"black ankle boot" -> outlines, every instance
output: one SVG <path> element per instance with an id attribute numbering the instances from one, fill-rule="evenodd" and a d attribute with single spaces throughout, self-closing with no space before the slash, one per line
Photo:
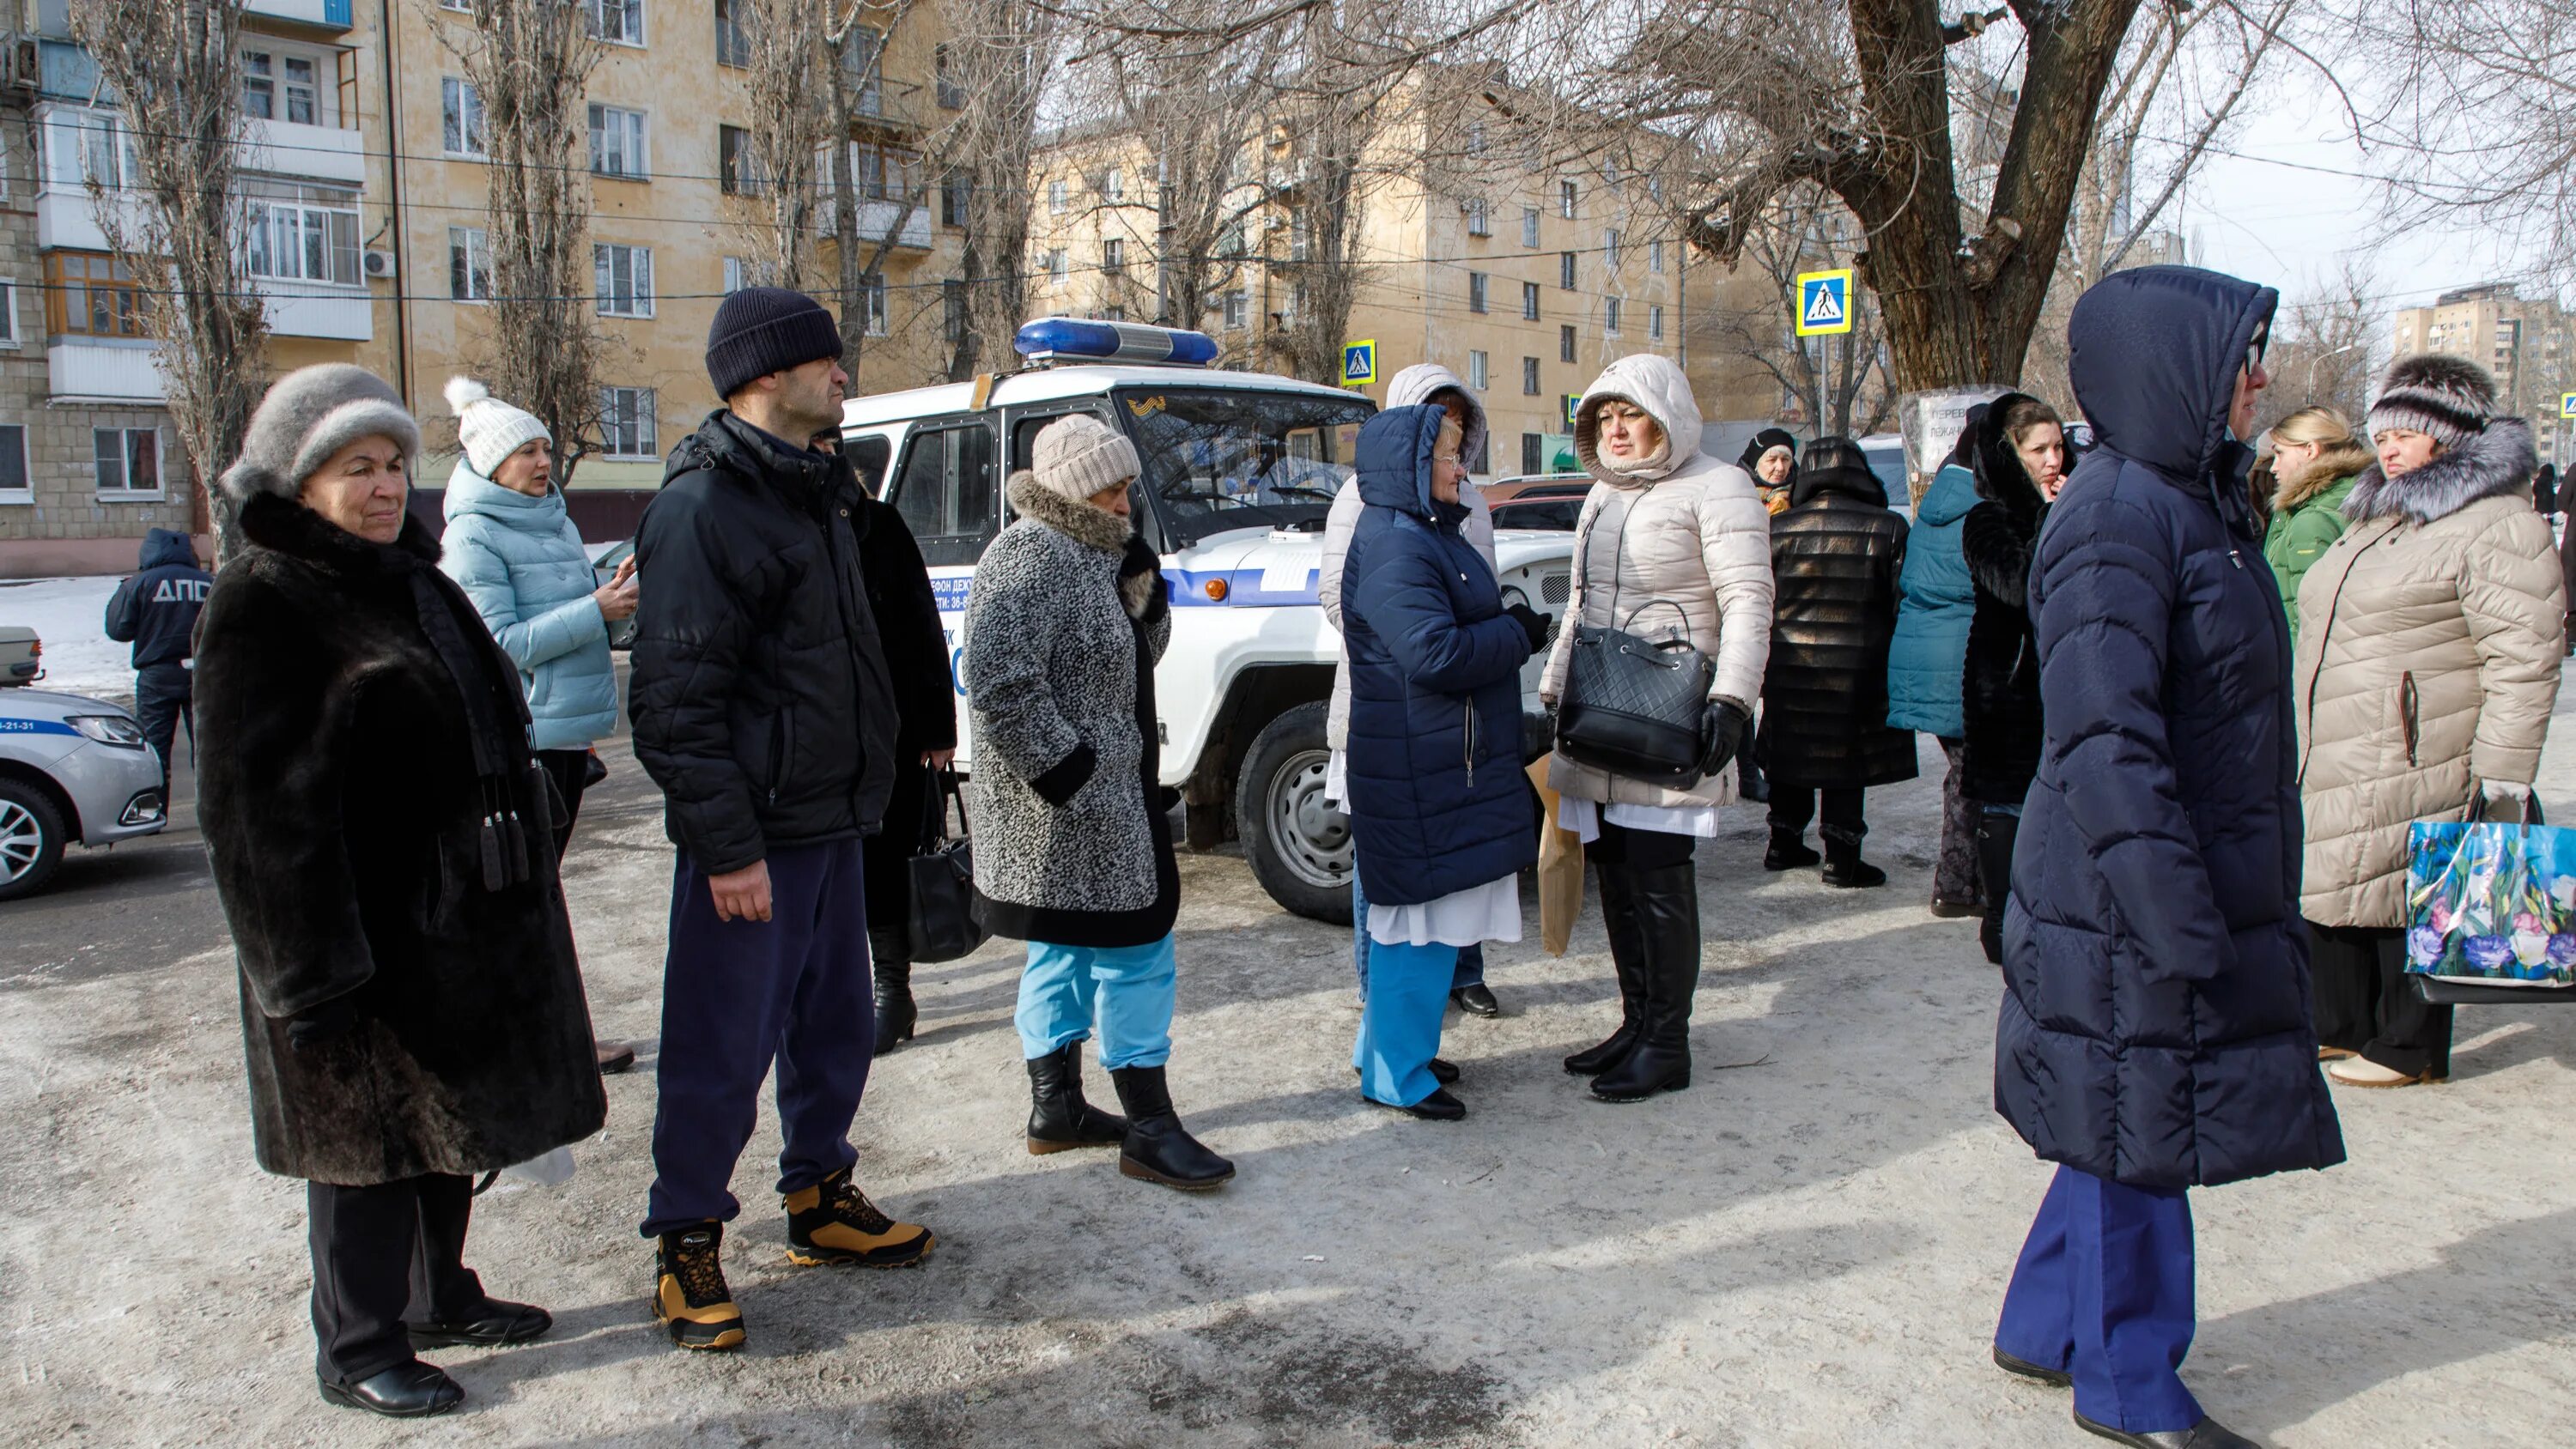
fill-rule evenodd
<path id="1" fill-rule="evenodd" d="M 1642 948 L 1627 865 L 1605 863 L 1598 872 L 1603 914 L 1621 1000 L 1621 1024 L 1611 1036 L 1595 1046 L 1564 1058 L 1563 1067 L 1570 1075 L 1597 1076 L 1621 1063 L 1635 1046 L 1642 1026 L 1646 995 Z"/>
<path id="2" fill-rule="evenodd" d="M 1232 1179 L 1235 1165 L 1198 1142 L 1183 1127 L 1169 1100 L 1163 1066 L 1118 1068 L 1111 1073 L 1118 1097 L 1129 1119 L 1119 1166 L 1124 1175 L 1190 1191 L 1208 1191 Z"/>
<path id="3" fill-rule="evenodd" d="M 1033 1156 L 1087 1147 L 1120 1145 L 1125 1139 L 1129 1125 L 1126 1120 L 1090 1106 L 1084 1097 L 1081 1080 L 1081 1042 L 1070 1043 L 1047 1056 L 1027 1060 L 1033 1104 L 1027 1128 L 1027 1149 Z"/>
<path id="4" fill-rule="evenodd" d="M 1782 871 L 1816 864 L 1821 858 L 1817 852 L 1804 844 L 1801 832 L 1788 831 L 1776 826 L 1771 830 L 1769 847 L 1763 861 L 1763 867 L 1770 871 Z"/>
<path id="5" fill-rule="evenodd" d="M 1825 826 L 1822 831 L 1825 847 L 1826 864 L 1822 874 L 1823 882 L 1829 886 L 1845 888 L 1872 888 L 1885 884 L 1887 877 L 1884 871 L 1860 860 L 1862 834 Z"/>
<path id="6" fill-rule="evenodd" d="M 873 961 L 875 1038 L 874 1053 L 881 1056 L 893 1051 L 902 1043 L 915 1035 L 917 1011 L 910 989 L 911 964 L 881 949 L 880 932 L 870 931 L 872 947 L 879 947 Z"/>
<path id="7" fill-rule="evenodd" d="M 1644 1007 L 1640 1036 L 1634 1048 L 1615 1066 L 1594 1079 L 1592 1093 L 1601 1100 L 1619 1102 L 1643 1101 L 1659 1092 L 1683 1090 L 1690 1085 L 1689 1023 L 1700 967 L 1699 907 L 1694 866 L 1686 863 L 1633 872 L 1631 891 L 1643 950 Z"/>

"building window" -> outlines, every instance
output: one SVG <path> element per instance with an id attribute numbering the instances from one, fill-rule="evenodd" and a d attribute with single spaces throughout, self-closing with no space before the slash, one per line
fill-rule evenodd
<path id="1" fill-rule="evenodd" d="M 1248 293 L 1243 290 L 1231 290 L 1224 295 L 1223 304 L 1224 327 L 1229 330 L 1243 330 L 1248 327 L 1249 311 Z"/>
<path id="2" fill-rule="evenodd" d="M 715 40 L 716 58 L 720 65 L 746 69 L 751 63 L 751 48 L 750 37 L 740 12 L 742 0 L 715 0 Z"/>
<path id="3" fill-rule="evenodd" d="M 137 286 L 127 265 L 103 254 L 54 251 L 44 255 L 49 332 L 58 335 L 139 339 L 145 336 L 144 315 L 149 299 Z"/>
<path id="4" fill-rule="evenodd" d="M 1573 252 L 1560 253 L 1560 288 L 1566 290 L 1574 290 L 1577 286 L 1577 254 Z"/>
<path id="5" fill-rule="evenodd" d="M 44 183 L 50 188 L 83 189 L 92 184 L 111 190 L 121 189 L 136 170 L 133 141 L 115 112 L 83 107 L 55 107 L 46 113 L 43 120 L 46 142 Z"/>
<path id="6" fill-rule="evenodd" d="M 972 185 L 971 173 L 961 168 L 949 171 L 941 188 L 941 219 L 943 225 L 959 228 L 966 228 L 971 211 Z"/>
<path id="7" fill-rule="evenodd" d="M 33 501 L 27 454 L 27 429 L 23 424 L 0 425 L 0 503 Z"/>
<path id="8" fill-rule="evenodd" d="M 885 32 L 869 26 L 852 26 L 842 52 L 844 72 L 853 93 L 853 106 L 857 114 L 874 117 L 883 116 L 882 56 L 885 43 Z"/>
<path id="9" fill-rule="evenodd" d="M 1469 155 L 1481 155 L 1486 152 L 1488 144 L 1486 127 L 1482 121 L 1470 122 L 1467 129 L 1466 146 Z"/>
<path id="10" fill-rule="evenodd" d="M 355 194 L 322 188 L 282 186 L 295 199 L 252 197 L 245 200 L 247 271 L 256 277 L 362 286 L 360 223 Z"/>
<path id="11" fill-rule="evenodd" d="M 1522 286 L 1522 315 L 1525 320 L 1534 321 L 1539 320 L 1541 313 L 1540 308 L 1541 288 L 1538 283 L 1524 282 Z"/>
<path id="12" fill-rule="evenodd" d="M 1558 183 L 1558 198 L 1560 215 L 1565 219 L 1575 219 L 1578 211 L 1578 187 L 1576 182 L 1571 180 L 1563 180 Z"/>
<path id="13" fill-rule="evenodd" d="M 946 279 L 941 282 L 943 309 L 943 339 L 951 347 L 964 347 L 970 334 L 971 318 L 967 285 L 963 279 Z"/>
<path id="14" fill-rule="evenodd" d="M 761 180 L 753 158 L 749 135 L 743 128 L 727 125 L 719 125 L 719 175 L 720 191 L 728 195 L 757 195 L 762 188 Z"/>
<path id="15" fill-rule="evenodd" d="M 644 0 L 584 0 L 590 29 L 599 39 L 611 43 L 639 47 L 646 45 Z"/>
<path id="16" fill-rule="evenodd" d="M 1604 330 L 1607 335 L 1616 335 L 1620 332 L 1621 310 L 1621 299 L 1616 296 L 1605 298 L 1605 313 Z"/>
<path id="17" fill-rule="evenodd" d="M 916 191 L 916 178 L 921 159 L 918 154 L 904 148 L 877 144 L 861 144 L 854 147 L 858 163 L 860 196 L 865 200 L 903 202 L 911 198 Z"/>
<path id="18" fill-rule="evenodd" d="M 1217 255 L 1222 258 L 1239 259 L 1245 256 L 1248 248 L 1247 229 L 1243 222 L 1238 221 L 1222 230 L 1217 242 Z"/>
<path id="19" fill-rule="evenodd" d="M 17 348 L 21 341 L 17 320 L 17 288 L 14 278 L 0 278 L 0 347 Z"/>
<path id="20" fill-rule="evenodd" d="M 1468 357 L 1468 371 L 1467 380 L 1471 390 L 1485 391 L 1489 385 L 1489 354 L 1482 350 L 1470 350 Z"/>
<path id="21" fill-rule="evenodd" d="M 1664 244 L 1660 240 L 1650 242 L 1648 251 L 1649 271 L 1655 274 L 1661 274 L 1665 272 L 1664 251 Z"/>
<path id="22" fill-rule="evenodd" d="M 1069 209 L 1068 187 L 1066 181 L 1060 180 L 1050 180 L 1047 187 L 1048 206 L 1051 213 L 1061 215 Z"/>
<path id="23" fill-rule="evenodd" d="M 649 174 L 646 144 L 646 118 L 643 112 L 592 103 L 588 108 L 590 169 L 598 175 L 639 179 Z"/>
<path id="24" fill-rule="evenodd" d="M 159 495 L 162 486 L 158 463 L 158 433 L 156 428 L 93 428 L 94 463 L 97 491 L 102 496 Z"/>
<path id="25" fill-rule="evenodd" d="M 1661 342 L 1665 336 L 1665 308 L 1660 305 L 1651 305 L 1649 309 L 1649 340 Z"/>
<path id="26" fill-rule="evenodd" d="M 1489 279 L 1487 274 L 1480 272 L 1470 272 L 1468 277 L 1469 287 L 1469 310 L 1473 313 L 1484 313 L 1488 311 L 1488 301 Z"/>
<path id="27" fill-rule="evenodd" d="M 857 296 L 857 304 L 862 313 L 865 335 L 873 337 L 888 336 L 888 304 L 886 285 L 881 274 L 869 273 L 862 276 Z"/>
<path id="28" fill-rule="evenodd" d="M 1466 202 L 1467 230 L 1469 235 L 1477 237 L 1489 237 L 1491 233 L 1487 202 L 1480 197 Z"/>
<path id="29" fill-rule="evenodd" d="M 1526 432 L 1522 434 L 1521 470 L 1524 475 L 1536 475 L 1542 472 L 1545 441 L 1543 434 Z"/>
<path id="30" fill-rule="evenodd" d="M 1540 211 L 1534 207 L 1524 207 L 1522 215 L 1522 244 L 1524 248 L 1535 249 L 1540 245 Z"/>
<path id="31" fill-rule="evenodd" d="M 651 388 L 608 386 L 602 388 L 601 431 L 604 452 L 608 457 L 646 459 L 659 457 L 655 413 L 655 390 Z"/>
<path id="32" fill-rule="evenodd" d="M 449 271 L 452 300 L 481 302 L 489 300 L 491 293 L 491 266 L 486 232 L 479 228 L 449 227 Z"/>
<path id="33" fill-rule="evenodd" d="M 442 106 L 442 144 L 446 154 L 479 158 L 486 155 L 485 116 L 479 93 L 471 82 L 455 77 L 444 77 L 441 84 Z"/>
<path id="34" fill-rule="evenodd" d="M 1125 265 L 1124 239 L 1111 238 L 1103 242 L 1103 272 L 1112 276 L 1123 276 Z"/>
<path id="35" fill-rule="evenodd" d="M 651 249 L 639 246 L 603 243 L 594 245 L 595 291 L 596 309 L 599 315 L 649 319 L 654 313 Z"/>
<path id="36" fill-rule="evenodd" d="M 958 110 L 965 108 L 967 97 L 964 85 L 951 75 L 950 50 L 945 43 L 934 46 L 935 97 L 937 105 L 943 109 Z"/>
<path id="37" fill-rule="evenodd" d="M 1521 361 L 1522 385 L 1521 389 L 1524 396 L 1539 396 L 1541 391 L 1541 360 L 1534 356 L 1524 356 Z"/>
<path id="38" fill-rule="evenodd" d="M 722 292 L 727 295 L 743 290 L 747 284 L 745 259 L 728 256 L 722 259 Z"/>
<path id="39" fill-rule="evenodd" d="M 1290 261 L 1303 262 L 1309 260 L 1311 246 L 1309 221 L 1302 213 L 1292 216 L 1290 224 Z"/>
<path id="40" fill-rule="evenodd" d="M 1126 199 L 1126 185 L 1123 171 L 1114 168 L 1107 172 L 1102 190 L 1105 197 L 1111 204 L 1123 204 Z"/>
<path id="41" fill-rule="evenodd" d="M 1576 328 L 1570 324 L 1560 325 L 1560 361 L 1570 363 L 1577 361 L 1577 339 Z"/>
<path id="42" fill-rule="evenodd" d="M 317 61 L 312 57 L 259 48 L 241 51 L 243 112 L 247 117 L 307 124 L 320 124 L 320 95 Z"/>
<path id="43" fill-rule="evenodd" d="M 1051 284 L 1060 287 L 1066 284 L 1069 276 L 1069 255 L 1067 250 L 1061 247 L 1050 249 L 1046 255 L 1046 269 Z"/>
<path id="44" fill-rule="evenodd" d="M 1620 265 L 1621 247 L 1620 233 L 1615 229 L 1609 229 L 1604 231 L 1604 251 L 1606 264 L 1609 269 L 1615 272 Z"/>

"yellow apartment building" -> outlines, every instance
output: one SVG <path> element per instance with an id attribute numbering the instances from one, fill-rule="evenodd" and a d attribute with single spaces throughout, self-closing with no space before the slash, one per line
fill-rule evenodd
<path id="1" fill-rule="evenodd" d="M 2396 356 L 2436 352 L 2472 360 L 2489 369 L 2499 386 L 2499 410 L 2529 419 L 2542 462 L 2569 467 L 2571 422 L 2561 417 L 2561 393 L 2576 392 L 2576 326 L 2553 297 L 2521 297 L 2515 284 L 2506 282 L 2472 286 L 2441 294 L 2432 306 L 2398 309 L 2392 322 Z"/>

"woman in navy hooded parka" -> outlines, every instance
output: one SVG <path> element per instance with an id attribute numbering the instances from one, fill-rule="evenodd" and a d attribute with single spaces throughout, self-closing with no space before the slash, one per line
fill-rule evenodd
<path id="1" fill-rule="evenodd" d="M 1368 989 L 1354 1058 L 1366 1100 L 1435 1120 L 1456 1120 L 1466 1109 L 1431 1075 L 1453 970 L 1461 946 L 1520 939 L 1518 872 L 1536 863 L 1540 810 L 1520 760 L 1520 668 L 1543 641 L 1504 609 L 1495 572 L 1460 532 L 1469 510 L 1459 501 L 1462 430 L 1439 406 L 1407 406 L 1382 411 L 1363 426 L 1356 450 L 1357 483 L 1365 505 L 1343 561 L 1341 609 L 1351 680 L 1348 764 L 1349 798 L 1371 943 Z"/>
<path id="2" fill-rule="evenodd" d="M 2185 1190 L 2343 1161 L 2341 1131 L 2317 1065 L 2306 942 L 2298 911 L 2302 844 L 2286 624 L 2245 488 L 2248 433 L 2276 291 L 2199 269 L 2159 266 L 2115 273 L 2078 299 L 2069 325 L 2071 387 L 2099 442 L 2061 493 L 2036 547 L 2028 591 L 2044 705 L 2044 743 L 2014 852 L 1996 1056 L 1996 1106 L 2041 1157 L 2060 1164 L 2025 1245 L 1996 1331 L 1995 1360 L 2007 1370 L 2072 1388 L 2077 1423 L 2104 1437 L 2153 1449 L 2226 1449 L 2250 1443 L 2207 1418 L 2177 1375 L 2195 1327 L 2192 1229 Z"/>

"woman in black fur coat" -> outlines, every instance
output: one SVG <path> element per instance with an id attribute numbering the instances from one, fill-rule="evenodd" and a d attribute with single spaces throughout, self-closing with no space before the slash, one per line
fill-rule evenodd
<path id="1" fill-rule="evenodd" d="M 2040 524 L 2063 479 L 2066 459 L 2060 418 L 2047 404 L 2025 394 L 2007 393 L 1988 406 L 1979 427 L 1972 467 L 1980 502 L 1962 522 L 1962 551 L 1974 585 L 1975 605 L 1964 659 L 1962 795 L 1979 806 L 1979 862 L 1985 906 L 1980 938 L 1988 960 L 2000 964 L 2010 867 L 2021 807 L 2037 769 L 2043 737 L 2037 654 L 2027 607 L 2027 573 Z"/>
<path id="2" fill-rule="evenodd" d="M 200 823 L 237 956 L 256 1152 L 265 1170 L 307 1180 L 320 1390 L 327 1401 L 405 1418 L 444 1412 L 463 1398 L 455 1381 L 414 1355 L 415 1346 L 521 1343 L 551 1326 L 544 1310 L 493 1299 L 460 1260 L 475 1175 L 531 1159 L 598 1130 L 606 1107 L 554 856 L 547 778 L 531 757 L 518 675 L 461 591 L 436 568 L 440 546 L 405 509 L 418 428 L 387 384 L 355 366 L 333 364 L 297 370 L 272 387 L 249 424 L 240 460 L 221 478 L 249 546 L 223 567 L 201 620 L 196 662 Z"/>

